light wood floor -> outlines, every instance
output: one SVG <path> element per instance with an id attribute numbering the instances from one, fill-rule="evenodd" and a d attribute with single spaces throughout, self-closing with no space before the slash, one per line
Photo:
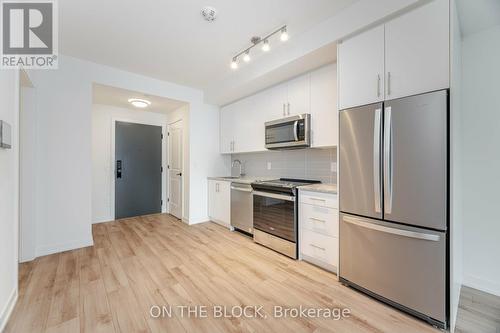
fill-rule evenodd
<path id="1" fill-rule="evenodd" d="M 489 294 L 470 288 L 464 286 L 462 289 L 458 313 L 457 327 L 456 332 L 459 333 L 500 333 L 500 297 Z"/>
<path id="2" fill-rule="evenodd" d="M 19 299 L 5 332 L 235 332 L 406 332 L 439 332 L 426 324 L 359 293 L 338 283 L 334 275 L 306 263 L 289 259 L 254 243 L 248 238 L 211 223 L 188 226 L 167 215 L 154 215 L 94 225 L 93 230 L 95 246 L 42 257 L 20 266 L 20 289 Z M 177 310 L 172 318 L 153 319 L 149 313 L 151 305 L 167 306 L 190 305 L 263 305 L 267 318 L 240 318 L 222 319 L 211 316 L 207 319 L 183 317 Z M 351 309 L 351 317 L 340 320 L 304 318 L 290 319 L 272 318 L 274 304 L 290 307 L 302 305 L 306 307 Z"/>

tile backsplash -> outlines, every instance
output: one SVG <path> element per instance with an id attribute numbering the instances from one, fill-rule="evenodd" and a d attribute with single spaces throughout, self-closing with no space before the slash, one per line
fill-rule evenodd
<path id="1" fill-rule="evenodd" d="M 242 171 L 247 176 L 286 178 L 313 179 L 322 181 L 324 183 L 337 183 L 337 152 L 336 148 L 331 148 L 327 149 L 307 149 L 295 150 L 271 151 L 255 153 L 233 154 L 230 161 L 237 159 L 242 162 Z"/>

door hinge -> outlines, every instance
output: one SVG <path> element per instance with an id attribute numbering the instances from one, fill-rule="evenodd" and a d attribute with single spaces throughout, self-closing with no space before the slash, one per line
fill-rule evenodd
<path id="1" fill-rule="evenodd" d="M 161 205 L 163 205 L 163 200 L 161 200 Z"/>
<path id="2" fill-rule="evenodd" d="M 161 171 L 163 174 L 163 167 L 161 165 Z"/>
<path id="3" fill-rule="evenodd" d="M 170 169 L 170 167 L 171 166 L 167 165 L 167 169 Z"/>
<path id="4" fill-rule="evenodd" d="M 168 203 L 170 201 L 168 197 L 167 200 Z"/>
<path id="5" fill-rule="evenodd" d="M 168 131 L 167 136 L 170 136 L 170 132 L 169 133 Z"/>
<path id="6" fill-rule="evenodd" d="M 161 139 L 165 138 L 164 137 L 163 132 L 161 135 Z"/>

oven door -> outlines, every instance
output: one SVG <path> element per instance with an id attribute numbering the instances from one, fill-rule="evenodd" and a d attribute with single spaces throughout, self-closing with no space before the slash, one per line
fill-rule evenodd
<path id="1" fill-rule="evenodd" d="M 282 194 L 258 191 L 253 191 L 253 219 L 254 229 L 262 231 L 275 236 L 292 242 L 296 242 L 296 224 L 295 197 L 286 194 Z"/>
<path id="2" fill-rule="evenodd" d="M 265 140 L 267 149 L 278 149 L 293 148 L 310 147 L 310 114 L 304 114 L 265 123 Z"/>

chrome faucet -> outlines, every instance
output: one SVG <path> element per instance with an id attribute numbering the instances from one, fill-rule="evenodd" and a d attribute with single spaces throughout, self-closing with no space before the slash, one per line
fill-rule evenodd
<path id="1" fill-rule="evenodd" d="M 236 159 L 234 160 L 233 161 L 231 167 L 231 176 L 234 177 L 240 177 L 243 175 L 242 172 L 242 164 L 240 160 Z"/>

